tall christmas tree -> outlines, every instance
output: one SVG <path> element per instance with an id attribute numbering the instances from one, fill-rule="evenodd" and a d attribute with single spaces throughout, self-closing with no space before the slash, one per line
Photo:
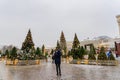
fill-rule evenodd
<path id="1" fill-rule="evenodd" d="M 59 41 L 57 40 L 56 50 L 57 49 L 61 49 Z"/>
<path id="2" fill-rule="evenodd" d="M 36 49 L 34 48 L 34 44 L 32 38 L 31 32 L 29 28 L 29 30 L 25 40 L 22 45 L 22 48 L 21 49 L 25 52 L 27 53 L 32 52 L 30 51 Z"/>
<path id="3" fill-rule="evenodd" d="M 88 57 L 89 60 L 96 60 L 95 53 L 96 55 L 96 52 L 94 46 L 92 46 L 94 45 L 90 46 L 90 51 Z"/>
<path id="4" fill-rule="evenodd" d="M 78 59 L 79 57 L 79 53 L 80 47 L 79 49 L 80 43 L 78 39 L 76 33 L 75 35 L 72 47 L 71 52 L 72 55 L 74 59 Z"/>
<path id="5" fill-rule="evenodd" d="M 74 49 L 79 47 L 80 43 L 77 37 L 76 32 L 75 35 L 72 47 Z"/>
<path id="6" fill-rule="evenodd" d="M 61 50 L 62 50 L 64 54 L 62 55 L 66 55 L 67 53 L 67 46 L 65 37 L 63 31 L 61 33 L 60 40 L 60 44 Z"/>
<path id="7" fill-rule="evenodd" d="M 42 53 L 45 57 L 45 47 L 43 43 L 42 48 Z"/>

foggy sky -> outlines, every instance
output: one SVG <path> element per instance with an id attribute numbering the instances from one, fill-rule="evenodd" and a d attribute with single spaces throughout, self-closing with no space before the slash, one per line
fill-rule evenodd
<path id="1" fill-rule="evenodd" d="M 76 32 L 80 41 L 85 39 L 89 37 L 91 39 L 98 36 L 105 35 L 112 37 L 115 37 L 119 35 L 118 29 L 118 25 L 116 19 L 116 15 L 120 14 L 120 0 L 0 0 L 0 45 L 9 45 L 11 44 L 16 46 L 21 47 L 22 43 L 24 40 L 28 31 L 28 29 L 31 29 L 33 40 L 36 46 L 40 46 L 45 43 L 45 46 L 54 46 L 56 45 L 56 41 L 59 40 L 61 32 L 62 31 L 64 32 L 66 40 L 69 41 L 73 41 L 74 35 Z"/>

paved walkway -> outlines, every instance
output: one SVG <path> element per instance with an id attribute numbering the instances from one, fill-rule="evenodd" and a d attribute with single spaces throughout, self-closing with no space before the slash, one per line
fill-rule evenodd
<path id="1" fill-rule="evenodd" d="M 0 62 L 0 80 L 120 80 L 120 66 L 103 66 L 87 65 L 74 65 L 70 64 L 62 63 L 61 67 L 62 71 L 62 76 L 60 77 L 59 75 L 58 77 L 56 76 L 55 65 L 51 63 L 51 61 L 46 62 L 48 63 L 44 62 L 43 62 L 39 65 L 23 66 L 7 66 L 2 62 Z"/>

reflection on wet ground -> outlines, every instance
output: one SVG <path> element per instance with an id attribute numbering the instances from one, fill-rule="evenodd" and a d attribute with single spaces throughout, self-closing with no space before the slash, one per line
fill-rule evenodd
<path id="1" fill-rule="evenodd" d="M 120 66 L 105 66 L 89 65 L 77 65 L 77 64 L 75 65 L 63 63 L 61 65 L 62 72 L 62 76 L 60 77 L 61 76 L 56 76 L 55 65 L 50 61 L 48 62 L 43 62 L 39 65 L 22 66 L 7 66 L 3 63 L 5 62 L 0 62 L 0 80 L 120 80 Z"/>

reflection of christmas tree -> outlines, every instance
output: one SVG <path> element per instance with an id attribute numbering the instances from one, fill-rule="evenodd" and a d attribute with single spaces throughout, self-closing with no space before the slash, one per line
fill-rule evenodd
<path id="1" fill-rule="evenodd" d="M 34 50 L 34 44 L 32 40 L 31 31 L 29 30 L 25 40 L 22 45 L 22 48 L 21 48 L 23 51 L 28 53 L 32 51 L 30 50 Z"/>

